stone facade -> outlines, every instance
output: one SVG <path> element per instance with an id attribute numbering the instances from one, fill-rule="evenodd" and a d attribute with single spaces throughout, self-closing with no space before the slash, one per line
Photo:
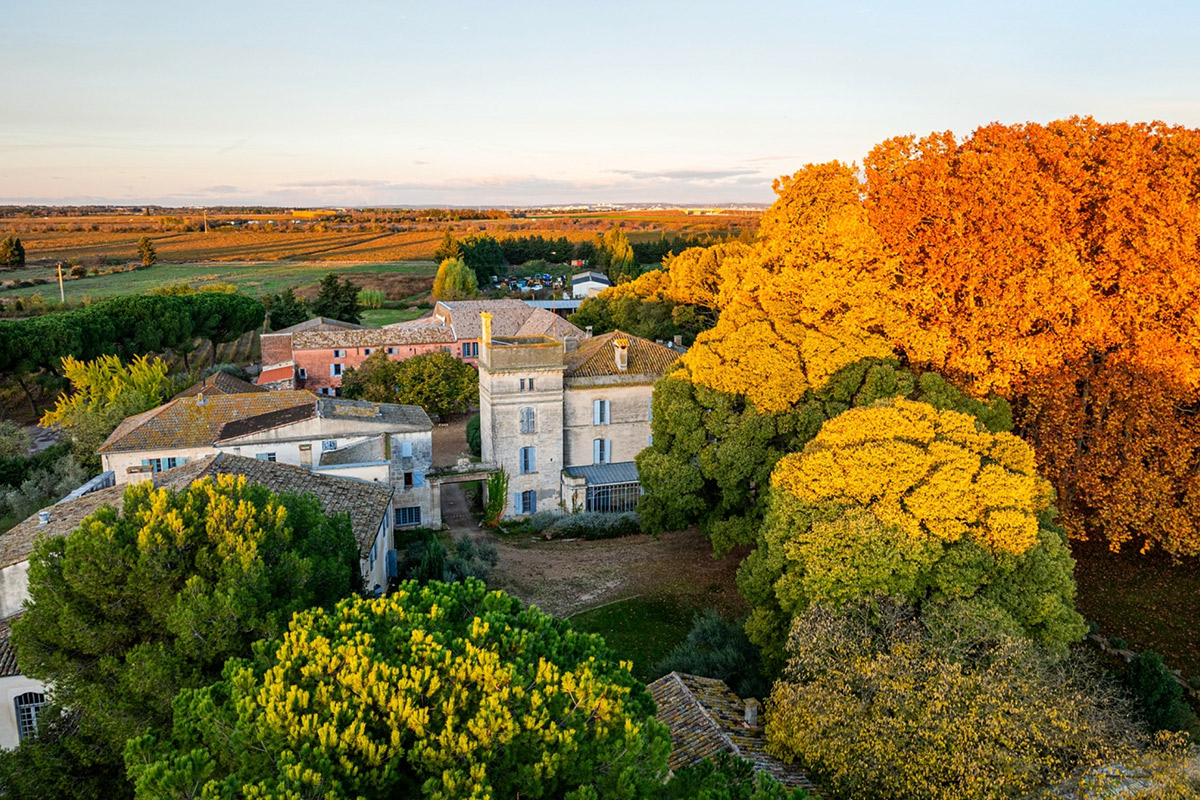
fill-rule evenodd
<path id="1" fill-rule="evenodd" d="M 633 458 L 650 443 L 651 398 L 654 384 L 679 354 L 671 348 L 616 332 L 578 343 L 572 336 L 564 342 L 548 337 L 491 337 L 485 321 L 480 356 L 480 411 L 483 461 L 503 467 L 509 475 L 509 500 L 505 516 L 557 510 L 571 512 L 588 507 L 589 482 L 603 474 L 624 477 L 611 490 L 621 492 L 619 503 L 604 495 L 604 509 L 621 510 L 630 504 L 623 498 L 639 494 Z M 567 474 L 569 469 L 604 465 L 604 470 L 585 469 L 585 475 Z"/>

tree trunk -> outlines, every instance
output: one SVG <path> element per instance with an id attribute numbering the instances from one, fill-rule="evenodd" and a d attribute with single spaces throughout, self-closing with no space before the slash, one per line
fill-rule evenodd
<path id="1" fill-rule="evenodd" d="M 32 394 L 20 374 L 16 374 L 16 380 L 24 392 L 30 404 L 31 413 L 35 418 L 38 417 L 36 403 Z"/>

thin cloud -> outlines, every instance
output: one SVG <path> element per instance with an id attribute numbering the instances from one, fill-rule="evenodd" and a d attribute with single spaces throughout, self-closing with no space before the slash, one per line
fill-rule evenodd
<path id="1" fill-rule="evenodd" d="M 759 174 L 757 170 L 739 168 L 735 169 L 704 170 L 700 169 L 686 169 L 651 171 L 627 170 L 610 170 L 613 174 L 622 175 L 639 180 L 707 181 L 721 180 Z"/>

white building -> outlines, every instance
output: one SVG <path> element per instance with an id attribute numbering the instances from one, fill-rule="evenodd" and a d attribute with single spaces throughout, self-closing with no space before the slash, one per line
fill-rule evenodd
<path id="1" fill-rule="evenodd" d="M 573 274 L 571 280 L 571 297 L 577 299 L 591 297 L 613 285 L 607 276 L 602 273 L 590 271 Z"/>
<path id="2" fill-rule="evenodd" d="M 680 354 L 678 350 L 617 331 L 578 342 L 570 337 L 564 343 L 548 337 L 502 337 L 490 335 L 490 321 L 485 313 L 480 358 L 480 404 L 482 457 L 485 462 L 498 464 L 509 473 L 508 516 L 544 511 L 621 511 L 634 509 L 642 492 L 633 459 L 650 442 L 653 386 Z"/>
<path id="3" fill-rule="evenodd" d="M 104 469 L 114 471 L 117 485 L 127 484 L 207 456 L 223 453 L 301 467 L 314 472 L 394 486 L 396 493 L 397 525 L 419 526 L 431 518 L 431 494 L 425 475 L 432 469 L 432 421 L 420 407 L 313 396 L 308 391 L 283 391 L 208 396 L 203 394 L 175 398 L 162 406 L 124 420 L 98 450 Z"/>

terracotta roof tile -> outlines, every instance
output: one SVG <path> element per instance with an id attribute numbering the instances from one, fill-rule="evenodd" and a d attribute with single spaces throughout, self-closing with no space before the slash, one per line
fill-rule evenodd
<path id="1" fill-rule="evenodd" d="M 449 328 L 437 325 L 424 325 L 420 326 L 389 326 L 375 329 L 298 332 L 292 336 L 293 350 L 371 347 L 382 347 L 394 345 L 431 344 L 447 344 L 455 341 L 453 333 Z"/>
<path id="2" fill-rule="evenodd" d="M 15 649 L 11 643 L 11 622 L 20 617 L 18 614 L 8 618 L 0 619 L 0 678 L 16 676 L 22 674 L 17 664 Z"/>
<path id="3" fill-rule="evenodd" d="M 655 379 L 663 375 L 674 361 L 680 357 L 680 353 L 668 347 L 634 336 L 626 334 L 618 330 L 582 341 L 576 350 L 566 354 L 564 377 L 568 378 L 630 375 L 649 376 Z M 626 370 L 619 370 L 616 364 L 613 341 L 620 339 L 628 340 L 628 362 Z"/>
<path id="4" fill-rule="evenodd" d="M 816 790 L 805 771 L 798 766 L 786 764 L 765 752 L 766 743 L 762 725 L 752 728 L 744 724 L 745 703 L 721 680 L 673 672 L 649 684 L 648 688 L 658 708 L 656 718 L 669 728 L 672 742 L 669 765 L 672 770 L 679 770 L 724 751 L 752 762 L 758 770 L 766 772 L 785 785 L 803 787 L 816 799 Z"/>
<path id="5" fill-rule="evenodd" d="M 329 318 L 316 317 L 289 327 L 263 335 L 268 336 L 291 334 L 304 331 L 360 330 L 365 326 Z"/>
<path id="6" fill-rule="evenodd" d="M 391 486 L 312 472 L 304 468 L 222 453 L 190 461 L 174 469 L 154 474 L 151 479 L 156 486 L 168 486 L 177 491 L 206 476 L 221 474 L 245 475 L 249 481 L 263 484 L 274 493 L 314 493 L 327 513 L 349 512 L 356 540 L 363 555 L 368 553 L 393 492 Z M 0 568 L 28 560 L 36 539 L 44 535 L 65 536 L 77 529 L 82 521 L 106 504 L 120 510 L 125 486 L 117 486 L 97 491 L 50 507 L 50 522 L 41 526 L 36 513 L 0 536 Z"/>
<path id="7" fill-rule="evenodd" d="M 175 396 L 176 398 L 194 396 L 202 393 L 206 395 L 215 395 L 240 394 L 266 391 L 266 390 L 221 371 L 217 371 L 203 380 L 182 391 Z"/>
<path id="8" fill-rule="evenodd" d="M 276 392 L 257 392 L 241 394 L 205 396 L 203 404 L 195 397 L 176 398 L 157 408 L 123 421 L 98 449 L 97 453 L 134 452 L 208 446 L 219 438 L 222 427 L 230 422 L 298 406 L 312 406 L 316 396 L 306 391 L 285 390 Z"/>

